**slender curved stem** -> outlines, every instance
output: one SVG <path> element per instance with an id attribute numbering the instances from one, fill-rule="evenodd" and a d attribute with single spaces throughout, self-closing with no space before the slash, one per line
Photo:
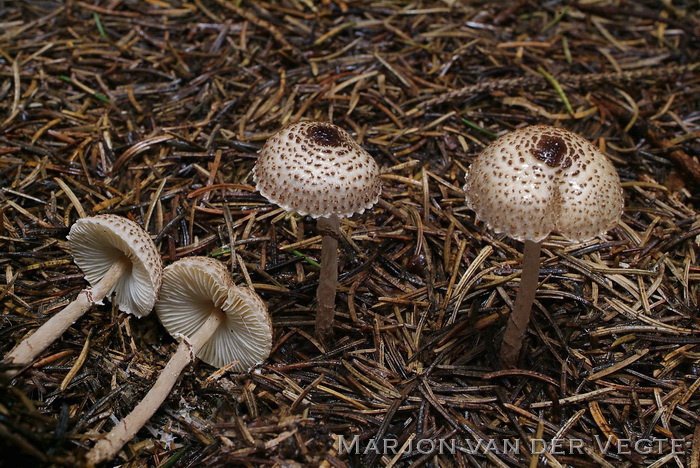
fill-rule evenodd
<path id="1" fill-rule="evenodd" d="M 502 368 L 514 368 L 517 364 L 523 340 L 530 318 L 532 305 L 534 301 L 537 288 L 540 266 L 540 260 L 541 242 L 534 242 L 526 240 L 524 244 L 523 264 L 520 284 L 515 303 L 507 324 L 500 353 L 500 360 Z"/>
<path id="2" fill-rule="evenodd" d="M 317 299 L 318 307 L 315 325 L 315 330 L 317 338 L 325 342 L 332 334 L 335 311 L 335 300 L 337 288 L 338 268 L 337 255 L 338 245 L 337 237 L 339 236 L 339 220 L 337 216 L 333 215 L 327 218 L 320 218 L 317 223 L 318 230 L 323 233 L 322 246 L 320 276 L 317 291 Z"/>
<path id="3" fill-rule="evenodd" d="M 11 352 L 6 355 L 5 360 L 11 363 L 25 366 L 29 364 L 43 351 L 57 339 L 92 306 L 103 299 L 106 295 L 110 293 L 118 280 L 128 269 L 131 265 L 130 261 L 124 257 L 114 263 L 103 277 L 94 287 L 83 289 L 73 301 L 59 312 L 54 315 L 48 320 L 31 335 L 18 344 Z M 6 376 L 11 377 L 17 374 L 19 370 L 6 371 Z"/>
<path id="4" fill-rule="evenodd" d="M 181 339 L 176 352 L 170 359 L 160 374 L 154 385 L 136 407 L 87 453 L 86 457 L 87 463 L 93 465 L 113 458 L 129 440 L 131 440 L 153 415 L 167 397 L 182 371 L 189 363 L 194 361 L 196 354 L 211 337 L 221 323 L 221 312 L 214 312 L 190 338 L 185 337 Z"/>

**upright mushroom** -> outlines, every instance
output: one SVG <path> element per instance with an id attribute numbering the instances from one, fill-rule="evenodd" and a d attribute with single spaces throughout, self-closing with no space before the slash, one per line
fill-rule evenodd
<path id="1" fill-rule="evenodd" d="M 31 335 L 18 344 L 4 359 L 10 363 L 24 365 L 29 364 L 92 306 L 115 292 L 114 303 L 123 311 L 141 317 L 150 313 L 156 301 L 161 283 L 162 267 L 161 257 L 149 235 L 136 223 L 123 217 L 107 214 L 79 219 L 72 226 L 68 237 L 70 249 L 75 262 L 83 272 L 92 288 L 83 289 L 69 305 L 53 316 Z M 7 375 L 14 376 L 18 371 L 9 371 Z"/>
<path id="2" fill-rule="evenodd" d="M 301 121 L 286 126 L 267 140 L 260 153 L 253 171 L 256 188 L 264 197 L 287 211 L 310 216 L 317 219 L 318 230 L 323 234 L 319 284 L 317 290 L 318 309 L 316 319 L 316 335 L 325 340 L 332 332 L 337 284 L 337 240 L 339 236 L 339 218 L 360 214 L 377 202 L 381 191 L 379 168 L 376 162 L 346 131 L 331 123 L 314 121 Z"/>
<path id="3" fill-rule="evenodd" d="M 267 358 L 271 350 L 272 338 L 272 324 L 265 305 L 256 293 L 246 288 L 235 286 L 225 266 L 219 261 L 205 257 L 190 257 L 176 261 L 165 269 L 163 276 L 162 296 L 156 306 L 158 316 L 168 332 L 175 338 L 180 340 L 176 353 L 170 359 L 153 386 L 139 404 L 108 434 L 98 442 L 86 456 L 88 463 L 95 464 L 113 458 L 127 441 L 132 439 L 160 406 L 167 396 L 184 368 L 197 357 L 216 368 L 231 364 L 232 370 L 243 371 Z"/>
<path id="4" fill-rule="evenodd" d="M 528 323 L 538 281 L 541 242 L 552 232 L 557 232 L 572 242 L 582 242 L 603 233 L 616 225 L 621 216 L 624 202 L 618 174 L 610 161 L 600 150 L 584 138 L 564 129 L 542 125 L 535 125 L 513 131 L 492 142 L 476 159 L 469 169 L 464 188 L 467 205 L 492 229 L 524 242 L 523 268 L 518 294 L 504 334 L 500 357 L 503 367 L 515 367 Z"/>

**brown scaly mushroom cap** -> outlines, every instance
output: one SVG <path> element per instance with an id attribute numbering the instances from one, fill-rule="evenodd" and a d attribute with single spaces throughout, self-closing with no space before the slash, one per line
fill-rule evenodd
<path id="1" fill-rule="evenodd" d="M 621 217 L 624 202 L 618 174 L 613 165 L 601 151 L 587 140 L 567 130 L 544 125 L 535 125 L 513 131 L 495 140 L 475 159 L 468 172 L 464 188 L 467 204 L 493 231 L 502 232 L 515 239 L 539 242 L 554 231 L 571 241 L 585 241 L 614 227 Z"/>
<path id="2" fill-rule="evenodd" d="M 267 199 L 288 211 L 319 218 L 335 214 L 339 217 L 349 217 L 373 206 L 377 201 L 381 190 L 378 164 L 346 131 L 331 123 L 311 121 L 301 121 L 286 126 L 267 140 L 261 151 L 253 171 L 253 178 L 256 183 L 256 189 Z"/>
<path id="3" fill-rule="evenodd" d="M 108 214 L 82 218 L 72 225 L 68 238 L 70 248 L 75 262 L 83 272 L 88 282 L 94 286 L 118 259 L 125 257 L 131 262 L 131 268 L 120 277 L 113 290 L 115 294 L 114 301 L 122 311 L 133 314 L 140 318 L 150 313 L 157 299 L 162 280 L 162 262 L 160 254 L 147 232 L 136 223 L 124 217 Z"/>
<path id="4" fill-rule="evenodd" d="M 233 363 L 232 370 L 244 371 L 266 359 L 270 354 L 272 342 L 272 325 L 266 306 L 260 297 L 248 288 L 235 286 L 229 273 L 223 263 L 209 257 L 185 257 L 173 263 L 165 269 L 161 298 L 156 305 L 156 311 L 160 320 L 170 335 L 174 337 L 182 336 L 191 337 L 213 313 L 220 309 L 224 316 L 222 322 L 209 340 L 197 353 L 198 358 L 215 367 L 221 367 Z"/>

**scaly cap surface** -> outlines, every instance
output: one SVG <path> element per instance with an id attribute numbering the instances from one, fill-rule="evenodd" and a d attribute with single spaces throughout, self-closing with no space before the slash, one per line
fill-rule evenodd
<path id="1" fill-rule="evenodd" d="M 468 172 L 464 188 L 467 204 L 493 231 L 502 232 L 515 239 L 539 242 L 553 232 L 558 232 L 570 241 L 585 241 L 614 227 L 621 217 L 624 202 L 618 174 L 611 162 L 599 149 L 581 136 L 564 129 L 543 125 L 535 125 L 516 130 L 502 136 L 485 148 L 472 164 Z"/>
<path id="2" fill-rule="evenodd" d="M 344 130 L 330 123 L 311 121 L 301 121 L 286 126 L 269 138 L 261 150 L 253 172 L 256 189 L 267 199 L 288 211 L 319 218 L 335 214 L 339 217 L 349 217 L 373 206 L 377 201 L 381 190 L 378 165 L 374 159 Z"/>

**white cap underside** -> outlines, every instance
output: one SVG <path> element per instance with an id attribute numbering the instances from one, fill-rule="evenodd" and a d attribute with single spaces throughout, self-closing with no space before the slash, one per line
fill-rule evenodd
<path id="1" fill-rule="evenodd" d="M 80 219 L 73 224 L 68 237 L 69 243 L 75 262 L 83 272 L 88 282 L 93 286 L 99 282 L 113 264 L 121 258 L 126 257 L 131 261 L 132 267 L 119 278 L 113 290 L 115 294 L 114 301 L 121 310 L 139 317 L 149 314 L 157 299 L 161 283 L 162 263 L 160 255 L 150 237 L 142 228 L 132 221 L 116 215 L 98 215 Z"/>
<path id="2" fill-rule="evenodd" d="M 161 298 L 156 307 L 159 318 L 168 332 L 173 336 L 179 334 L 191 337 L 204 323 L 213 311 L 220 308 L 226 317 L 211 338 L 197 353 L 197 357 L 215 367 L 222 367 L 231 363 L 234 370 L 243 371 L 261 362 L 269 356 L 272 340 L 272 327 L 264 302 L 252 291 L 234 285 L 228 272 L 221 262 L 205 257 L 189 257 L 176 262 L 165 269 Z"/>

